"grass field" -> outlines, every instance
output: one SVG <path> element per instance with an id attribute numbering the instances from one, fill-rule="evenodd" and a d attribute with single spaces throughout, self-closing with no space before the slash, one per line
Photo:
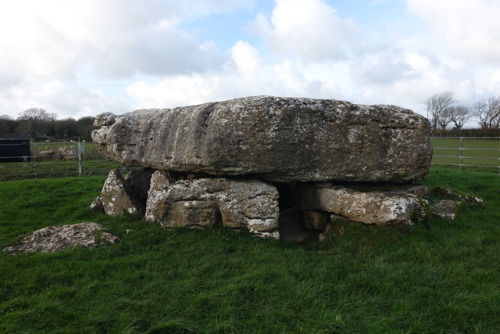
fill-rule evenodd
<path id="1" fill-rule="evenodd" d="M 431 141 L 434 148 L 434 154 L 432 164 L 437 165 L 446 165 L 451 168 L 460 169 L 460 163 L 463 169 L 474 171 L 494 172 L 500 174 L 500 140 L 476 138 L 472 139 L 468 138 L 462 140 L 458 138 L 432 138 Z"/>
<path id="2" fill-rule="evenodd" d="M 442 168 L 433 168 L 424 183 L 430 186 L 445 185 L 484 197 L 487 204 L 483 207 L 465 206 L 459 218 L 452 222 L 433 217 L 429 230 L 420 225 L 404 228 L 387 228 L 352 225 L 342 237 L 302 247 L 282 241 L 257 239 L 244 232 L 239 233 L 220 227 L 199 231 L 180 229 L 167 231 L 133 217 L 113 218 L 88 210 L 89 204 L 102 188 L 104 177 L 50 179 L 0 182 L 0 247 L 15 244 L 18 235 L 47 226 L 90 221 L 101 223 L 121 238 L 121 243 L 95 250 L 75 249 L 53 254 L 26 254 L 13 257 L 0 253 L 0 333 L 500 333 L 499 260 L 500 180 L 496 174 L 460 172 Z"/>

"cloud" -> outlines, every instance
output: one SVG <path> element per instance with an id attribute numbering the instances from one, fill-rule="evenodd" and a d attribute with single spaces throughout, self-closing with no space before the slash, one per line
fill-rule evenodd
<path id="1" fill-rule="evenodd" d="M 110 77 L 125 77 L 140 73 L 155 75 L 175 74 L 191 72 L 201 72 L 224 66 L 224 57 L 212 42 L 207 41 L 199 44 L 194 35 L 179 30 L 178 25 L 181 18 L 209 13 L 214 10 L 224 8 L 223 3 L 228 5 L 227 1 L 204 1 L 203 5 L 190 7 L 194 1 L 152 1 L 112 0 L 64 1 L 58 0 L 34 1 L 21 0 L 14 2 L 3 2 L 0 6 L 0 62 L 10 64 L 13 71 L 18 73 L 18 82 L 23 80 L 25 75 L 42 78 L 71 77 L 82 63 L 90 64 L 98 74 Z"/>
<path id="2" fill-rule="evenodd" d="M 274 64 L 266 64 L 262 59 L 258 51 L 247 41 L 237 41 L 231 49 L 231 56 L 234 66 L 230 66 L 223 72 L 208 73 L 203 75 L 197 74 L 169 76 L 154 82 L 148 82 L 143 80 L 135 82 L 127 87 L 127 93 L 138 102 L 136 108 L 169 107 L 174 107 L 255 95 L 295 96 L 318 97 L 331 97 L 340 91 L 337 86 L 328 80 L 322 81 L 315 78 L 307 78 L 306 70 L 289 60 L 284 60 Z"/>
<path id="3" fill-rule="evenodd" d="M 497 21 L 500 16 L 500 1 L 496 0 L 479 0 L 469 1 L 443 0 L 439 1 L 429 0 L 406 0 L 408 8 L 430 24 L 437 33 L 437 38 L 444 41 L 456 52 L 460 54 L 474 59 L 497 64 L 500 58 L 500 26 Z"/>
<path id="4" fill-rule="evenodd" d="M 254 48 L 247 42 L 239 40 L 231 49 L 232 53 L 232 58 L 237 69 L 237 72 L 241 74 L 244 77 L 252 77 L 258 74 L 260 68 L 262 64 L 261 63 L 259 52 Z"/>
<path id="5" fill-rule="evenodd" d="M 94 115 L 106 111 L 113 112 L 119 114 L 130 111 L 131 107 L 129 102 L 122 98 L 115 98 L 107 96 L 100 90 L 75 87 L 69 87 L 60 81 L 54 80 L 45 83 L 41 85 L 37 83 L 27 84 L 23 86 L 0 91 L 0 110 L 5 110 L 12 118 L 17 118 L 20 112 L 33 107 L 42 107 L 50 113 L 56 113 L 59 119 L 71 117 L 76 119 L 85 116 Z"/>
<path id="6" fill-rule="evenodd" d="M 73 110 L 76 116 L 81 113 L 80 102 L 89 104 L 83 109 L 93 113 L 108 111 L 103 109 L 120 109 L 124 103 L 106 95 L 103 91 L 92 87 L 92 83 L 82 81 L 82 77 L 105 78 L 109 80 L 125 80 L 139 76 L 157 77 L 184 74 L 204 73 L 222 70 L 232 62 L 231 56 L 222 53 L 211 40 L 199 42 L 195 33 L 183 31 L 179 26 L 184 22 L 212 14 L 249 6 L 254 1 L 235 0 L 193 0 L 171 1 L 101 0 L 69 1 L 62 0 L 19 0 L 0 2 L 0 95 L 2 99 L 0 113 L 7 113 L 14 117 L 32 100 L 32 106 L 43 107 L 49 111 L 65 115 Z M 55 96 L 45 91 L 46 87 L 52 87 L 56 81 L 62 86 L 56 91 L 60 93 L 59 99 L 71 99 L 75 102 L 71 106 L 61 107 Z M 98 96 L 104 102 L 98 103 Z"/>
<path id="7" fill-rule="evenodd" d="M 337 14 L 336 10 L 321 0 L 276 0 L 276 5 L 269 19 L 265 14 L 260 14 L 252 25 L 253 31 L 260 35 L 273 50 L 283 53 L 290 52 L 297 53 L 305 62 L 318 62 L 346 58 L 350 46 L 359 38 L 360 30 L 352 19 L 341 19 Z"/>

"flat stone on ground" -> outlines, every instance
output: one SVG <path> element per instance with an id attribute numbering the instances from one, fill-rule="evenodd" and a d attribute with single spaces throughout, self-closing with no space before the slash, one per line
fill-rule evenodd
<path id="1" fill-rule="evenodd" d="M 4 248 L 4 252 L 10 255 L 15 255 L 19 253 L 30 252 L 41 252 L 50 253 L 76 247 L 94 248 L 111 244 L 117 243 L 119 238 L 109 233 L 99 224 L 91 222 L 59 226 L 50 226 L 33 232 L 23 236 L 20 244 Z"/>

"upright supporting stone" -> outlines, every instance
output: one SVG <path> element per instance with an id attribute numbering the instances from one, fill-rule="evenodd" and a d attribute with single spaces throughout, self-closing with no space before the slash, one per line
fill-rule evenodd
<path id="1" fill-rule="evenodd" d="M 421 206 L 419 198 L 409 191 L 399 190 L 381 191 L 375 191 L 371 190 L 365 191 L 356 190 L 351 188 L 336 186 L 329 184 L 303 184 L 296 187 L 297 200 L 300 208 L 304 210 L 321 210 L 345 217 L 353 221 L 360 222 L 367 224 L 383 225 L 398 224 L 412 224 L 417 221 L 424 219 L 425 211 Z"/>
<path id="2" fill-rule="evenodd" d="M 233 180 L 222 178 L 203 178 L 191 180 L 181 180 L 171 184 L 164 182 L 164 186 L 158 186 L 158 181 L 163 175 L 159 172 L 153 175 L 152 182 L 152 188 L 148 199 L 145 220 L 160 222 L 163 227 L 186 226 L 208 226 L 220 219 L 224 225 L 233 228 L 244 228 L 259 236 L 279 238 L 279 233 L 277 232 L 279 211 L 278 204 L 278 194 L 275 187 L 258 180 Z"/>
<path id="3" fill-rule="evenodd" d="M 135 196 L 132 190 L 128 186 L 118 169 L 114 169 L 110 171 L 101 192 L 100 199 L 101 204 L 106 214 L 112 216 L 119 216 L 128 213 L 128 214 L 141 215 L 144 213 L 144 208 Z"/>

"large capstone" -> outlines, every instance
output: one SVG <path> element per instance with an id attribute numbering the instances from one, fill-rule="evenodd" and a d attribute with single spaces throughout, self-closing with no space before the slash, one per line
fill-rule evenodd
<path id="1" fill-rule="evenodd" d="M 92 136 L 99 149 L 107 158 L 126 165 L 149 167 L 158 170 L 226 176 L 246 175 L 252 178 L 276 182 L 304 181 L 321 182 L 327 181 L 408 183 L 421 180 L 427 173 L 430 165 L 432 150 L 429 138 L 431 129 L 428 121 L 423 117 L 409 110 L 390 105 L 357 105 L 342 101 L 299 98 L 286 98 L 259 96 L 171 109 L 155 109 L 139 110 L 120 116 L 105 114 L 97 116 Z"/>

